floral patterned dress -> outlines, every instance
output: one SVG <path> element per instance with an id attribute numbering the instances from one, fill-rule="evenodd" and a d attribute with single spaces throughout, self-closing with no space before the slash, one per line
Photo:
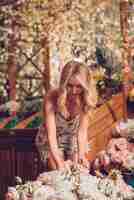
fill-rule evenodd
<path id="1" fill-rule="evenodd" d="M 55 116 L 56 116 L 56 130 L 58 146 L 59 148 L 62 152 L 65 158 L 66 159 L 67 159 L 71 158 L 74 154 L 74 153 L 78 151 L 78 147 L 77 134 L 79 128 L 80 122 L 80 115 L 78 115 L 71 119 L 66 119 L 62 114 L 58 112 Z M 48 152 L 50 151 L 50 147 L 48 142 L 48 138 L 47 131 L 45 127 L 46 126 L 41 125 L 41 127 L 40 127 L 36 137 L 36 145 L 40 154 L 42 160 L 45 165 L 48 157 Z"/>

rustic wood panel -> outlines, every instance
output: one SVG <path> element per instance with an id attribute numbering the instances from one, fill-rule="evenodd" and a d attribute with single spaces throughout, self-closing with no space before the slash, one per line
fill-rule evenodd
<path id="1" fill-rule="evenodd" d="M 18 129 L 14 130 L 6 129 L 0 129 L 0 165 L 1 163 L 0 172 L 0 194 L 6 193 L 8 185 L 9 186 L 11 186 L 15 184 L 15 176 L 21 176 L 23 181 L 28 180 L 34 180 L 41 171 L 44 171 L 43 165 L 40 160 L 37 150 L 35 146 L 35 138 L 37 130 L 38 129 Z"/>
<path id="2" fill-rule="evenodd" d="M 93 160 L 98 152 L 101 150 L 105 149 L 106 146 L 108 142 L 112 136 L 111 131 L 113 127 L 114 127 L 116 123 L 124 118 L 123 105 L 123 98 L 122 93 L 119 94 L 113 97 L 112 101 L 107 102 L 103 105 L 101 107 L 97 108 L 94 116 L 92 120 L 91 122 L 90 120 L 90 124 L 88 132 L 88 139 L 90 146 L 91 144 L 91 149 L 87 156 L 89 160 Z"/>
<path id="3" fill-rule="evenodd" d="M 106 129 L 107 131 L 112 128 L 110 127 L 117 122 L 115 121 L 114 120 L 111 114 L 107 114 L 104 117 L 103 115 L 103 119 L 102 117 L 101 119 L 99 115 L 98 117 L 96 115 L 96 121 L 94 121 L 94 123 L 89 126 L 89 130 L 88 139 L 90 139 L 94 137 L 99 134 L 103 133 Z M 118 107 L 116 110 L 116 113 L 117 121 L 121 120 L 123 117 L 123 112 L 122 107 Z M 98 118 L 99 116 L 100 120 L 98 120 Z M 104 115 L 104 111 L 103 114 Z"/>
<path id="4" fill-rule="evenodd" d="M 39 158 L 38 160 L 39 156 L 35 153 L 37 152 L 32 152 L 32 150 L 30 151 L 31 150 L 24 151 L 24 149 L 21 153 L 21 151 L 18 152 L 17 150 L 16 157 L 16 163 L 17 161 L 16 165 L 17 169 L 16 170 L 16 176 L 24 177 L 23 178 L 24 182 L 26 180 L 32 180 L 36 178 L 39 172 L 38 162 Z"/>
<path id="5" fill-rule="evenodd" d="M 96 138 L 95 137 L 89 140 L 90 150 L 86 156 L 89 160 L 93 160 L 94 159 L 97 152 L 97 150 L 96 145 L 97 147 L 96 142 Z"/>

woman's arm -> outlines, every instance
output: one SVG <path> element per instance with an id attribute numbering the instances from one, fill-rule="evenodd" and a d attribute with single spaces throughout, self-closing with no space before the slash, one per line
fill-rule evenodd
<path id="1" fill-rule="evenodd" d="M 87 133 L 88 135 L 89 120 L 88 115 L 83 113 L 80 120 L 80 125 L 78 133 L 78 145 L 79 149 L 78 156 L 78 160 L 79 164 L 81 164 L 85 166 L 85 167 L 89 167 L 89 162 L 86 158 L 86 156 L 85 156 L 87 152 L 88 139 L 87 135 L 88 137 Z"/>
<path id="2" fill-rule="evenodd" d="M 55 161 L 58 168 L 63 168 L 64 166 L 64 160 L 61 156 L 60 151 L 58 148 L 56 133 L 56 129 L 55 116 L 54 106 L 53 104 L 51 95 L 47 95 L 44 100 L 44 109 L 45 121 L 48 137 L 48 141 L 50 146 L 50 150 Z"/>

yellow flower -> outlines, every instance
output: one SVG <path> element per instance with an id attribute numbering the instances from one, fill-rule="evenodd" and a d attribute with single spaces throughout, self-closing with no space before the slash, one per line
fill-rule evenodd
<path id="1" fill-rule="evenodd" d="M 100 80 L 103 80 L 104 75 L 105 71 L 105 70 L 101 68 L 99 69 L 94 70 L 93 75 L 93 76 L 96 81 Z"/>

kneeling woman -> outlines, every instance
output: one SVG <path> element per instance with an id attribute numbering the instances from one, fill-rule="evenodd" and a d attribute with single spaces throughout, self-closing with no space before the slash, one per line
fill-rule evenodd
<path id="1" fill-rule="evenodd" d="M 36 139 L 36 143 L 41 156 L 41 158 L 45 165 L 47 160 L 51 169 L 61 169 L 68 168 L 71 163 L 80 164 L 85 167 L 89 167 L 89 163 L 85 156 L 89 149 L 88 144 L 87 136 L 90 119 L 92 112 L 96 105 L 97 99 L 96 87 L 91 74 L 87 66 L 81 63 L 74 61 L 70 61 L 65 65 L 61 74 L 60 85 L 58 89 L 50 91 L 45 95 L 44 100 L 44 117 L 45 121 L 43 125 L 40 129 L 37 135 Z"/>

